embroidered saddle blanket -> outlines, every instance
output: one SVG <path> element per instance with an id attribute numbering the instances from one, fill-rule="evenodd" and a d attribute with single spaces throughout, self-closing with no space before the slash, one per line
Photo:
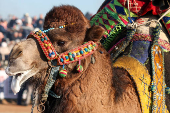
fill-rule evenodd
<path id="1" fill-rule="evenodd" d="M 130 50 L 128 56 L 124 56 L 117 59 L 113 64 L 114 67 L 121 67 L 127 70 L 133 79 L 136 84 L 141 104 L 142 112 L 145 113 L 151 113 L 160 112 L 169 113 L 165 104 L 165 85 L 163 56 L 163 52 L 170 52 L 170 46 L 169 42 L 165 41 L 166 40 L 159 39 L 156 45 L 152 46 L 153 40 L 153 36 L 146 34 L 135 33 L 130 43 Z M 104 36 L 100 41 L 106 50 L 113 56 L 115 52 L 119 50 L 123 46 L 126 41 L 126 36 L 121 36 L 126 30 L 126 26 L 131 20 L 136 21 L 140 16 L 145 15 L 148 11 L 152 11 L 152 15 L 162 15 L 165 11 L 160 10 L 159 8 L 152 5 L 151 1 L 145 0 L 130 0 L 130 13 L 127 8 L 127 0 L 107 0 L 103 6 L 98 10 L 97 14 L 92 17 L 91 22 L 90 20 L 91 25 L 99 25 L 106 29 Z M 148 58 L 150 54 L 152 55 L 153 61 L 152 59 L 153 69 L 153 76 L 151 76 L 144 65 Z M 170 35 L 170 13 L 168 13 L 162 20 L 167 30 Z M 152 49 L 151 53 L 148 53 Z M 129 18 L 129 13 L 131 14 Z"/>
<path id="2" fill-rule="evenodd" d="M 151 1 L 145 0 L 135 0 L 135 2 L 131 2 L 134 0 L 129 0 L 130 2 L 130 12 L 129 12 L 127 8 L 127 0 L 107 0 L 106 4 L 103 4 L 96 14 L 92 17 L 90 23 L 92 26 L 95 25 L 99 25 L 106 29 L 104 36 L 100 41 L 106 50 L 109 51 L 112 46 L 113 46 L 112 43 L 116 38 L 119 35 L 126 29 L 126 25 L 127 25 L 129 21 L 130 23 L 132 19 L 133 21 L 137 20 L 140 16 L 142 16 L 148 12 L 148 11 L 152 11 L 153 14 L 161 16 L 165 11 L 166 10 L 160 10 L 159 7 L 156 7 L 151 4 Z M 169 34 L 170 34 L 170 12 L 163 17 L 162 21 L 166 28 Z M 137 10 L 133 10 L 136 8 L 137 8 Z M 129 13 L 130 13 L 130 17 L 129 18 Z"/>
<path id="3" fill-rule="evenodd" d="M 157 101 L 157 103 L 153 103 L 152 100 L 152 91 L 150 90 L 150 86 L 152 85 L 150 73 L 149 75 L 148 71 L 144 65 L 140 62 L 134 58 L 128 55 L 129 56 L 123 56 L 119 58 L 113 63 L 113 67 L 120 67 L 126 69 L 129 73 L 134 81 L 137 87 L 137 92 L 138 92 L 141 105 L 142 111 L 143 113 L 160 113 L 164 112 L 165 113 L 169 113 L 166 106 L 164 105 L 165 100 L 162 95 L 158 93 L 157 97 L 154 98 L 160 98 L 161 102 Z M 154 112 L 153 110 L 156 106 L 157 110 L 157 111 Z M 159 81 L 162 82 L 164 81 Z M 165 86 L 160 86 L 163 87 Z"/>

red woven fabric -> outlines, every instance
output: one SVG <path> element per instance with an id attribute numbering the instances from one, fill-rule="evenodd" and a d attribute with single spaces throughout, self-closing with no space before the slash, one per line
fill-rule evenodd
<path id="1" fill-rule="evenodd" d="M 130 11 L 140 16 L 142 16 L 146 14 L 147 12 L 152 11 L 153 16 L 154 15 L 158 15 L 166 11 L 167 10 L 160 10 L 160 8 L 152 5 L 152 1 L 148 0 L 129 0 L 129 5 Z M 118 0 L 123 6 L 127 8 L 127 0 Z"/>

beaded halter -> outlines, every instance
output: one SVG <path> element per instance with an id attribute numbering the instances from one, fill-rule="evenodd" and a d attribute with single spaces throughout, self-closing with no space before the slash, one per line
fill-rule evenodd
<path id="1" fill-rule="evenodd" d="M 85 57 L 90 55 L 94 53 L 94 52 L 98 46 L 97 43 L 93 42 L 94 41 L 90 41 L 81 46 L 72 50 L 68 51 L 66 51 L 66 52 L 59 55 L 58 60 L 59 64 L 62 65 L 69 64 L 76 61 L 84 59 Z"/>
<path id="2" fill-rule="evenodd" d="M 29 36 L 26 38 L 31 38 L 33 36 L 35 38 L 36 38 L 40 45 L 45 55 L 49 61 L 51 61 L 55 59 L 59 60 L 58 61 L 59 66 L 60 65 L 64 65 L 81 60 L 90 55 L 93 54 L 93 53 L 96 49 L 98 47 L 97 43 L 96 43 L 92 41 L 90 41 L 81 46 L 76 48 L 72 50 L 70 50 L 64 53 L 62 53 L 59 55 L 55 50 L 50 40 L 46 34 L 44 34 L 51 30 L 55 29 L 59 29 L 67 27 L 68 25 L 62 25 L 64 26 L 60 26 L 56 28 L 50 28 L 46 30 L 41 31 L 41 30 L 35 32 L 31 32 Z M 72 23 L 69 25 L 74 25 L 76 23 Z"/>
<path id="3" fill-rule="evenodd" d="M 80 64 L 80 60 L 81 60 L 90 55 L 94 53 L 98 46 L 96 42 L 90 41 L 81 46 L 69 51 L 62 53 L 59 55 L 55 50 L 50 40 L 46 34 L 44 34 L 51 30 L 56 29 L 64 28 L 69 25 L 62 25 L 64 26 L 60 26 L 57 28 L 50 28 L 46 30 L 41 31 L 41 30 L 35 32 L 31 32 L 26 39 L 34 37 L 38 42 L 45 55 L 49 62 L 50 60 L 53 66 L 50 66 L 51 70 L 49 78 L 47 81 L 47 85 L 46 83 L 44 94 L 43 92 L 41 102 L 38 107 L 42 107 L 45 108 L 45 106 L 43 105 L 47 100 L 49 94 L 54 97 L 56 98 L 60 98 L 60 96 L 56 95 L 56 94 L 51 91 L 50 90 L 55 81 L 58 74 L 58 71 L 61 77 L 65 77 L 67 75 L 67 71 L 64 68 L 62 69 L 59 71 L 59 65 L 63 65 L 63 68 L 65 66 L 64 65 L 69 64 L 74 62 L 79 61 L 79 63 L 77 66 L 77 70 L 78 72 L 82 72 L 83 71 L 83 67 Z M 71 23 L 71 25 L 74 25 L 74 23 Z M 40 111 L 43 112 L 43 111 L 44 110 Z M 50 93 L 52 92 L 52 94 Z M 33 106 L 32 108 L 34 108 Z"/>
<path id="4" fill-rule="evenodd" d="M 51 42 L 47 35 L 40 30 L 38 31 L 34 32 L 36 33 L 32 32 L 30 33 L 27 38 L 31 38 L 33 36 L 36 40 L 37 38 L 37 40 L 43 51 L 48 60 L 53 60 L 57 58 L 58 56 L 58 55 L 55 50 L 54 47 L 53 47 Z"/>
<path id="5" fill-rule="evenodd" d="M 59 29 L 64 28 L 69 25 L 62 25 L 64 26 L 60 26 L 57 28 L 50 28 L 46 30 L 41 31 L 41 30 L 34 32 L 36 33 L 32 32 L 29 34 L 27 38 L 29 38 L 33 36 L 35 38 L 36 38 L 40 45 L 44 53 L 48 60 L 52 60 L 57 59 L 58 54 L 56 52 L 53 46 L 52 45 L 51 41 L 50 40 L 46 34 L 44 34 L 51 30 L 55 29 Z M 74 23 L 71 23 L 71 25 L 74 25 Z"/>
<path id="6" fill-rule="evenodd" d="M 55 59 L 59 60 L 58 61 L 59 66 L 60 65 L 64 65 L 68 64 L 81 60 L 90 55 L 94 53 L 94 52 L 97 48 L 98 47 L 97 43 L 96 43 L 92 41 L 90 41 L 72 50 L 70 50 L 60 54 L 60 55 L 56 52 L 50 40 L 46 34 L 45 34 L 43 30 L 42 32 L 41 30 L 39 31 L 34 32 L 36 33 L 32 32 L 30 34 L 27 38 L 31 38 L 33 36 L 39 43 L 45 55 L 49 61 L 51 61 Z M 51 28 L 50 30 L 52 30 Z M 48 29 L 47 31 L 49 31 Z"/>

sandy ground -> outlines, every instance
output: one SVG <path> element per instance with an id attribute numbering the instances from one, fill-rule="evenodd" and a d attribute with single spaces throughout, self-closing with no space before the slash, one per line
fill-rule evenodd
<path id="1" fill-rule="evenodd" d="M 9 101 L 11 102 L 4 100 L 2 102 L 1 100 L 0 107 L 0 113 L 31 113 L 31 109 L 32 105 L 25 106 L 17 105 L 15 101 Z M 37 106 L 35 106 L 34 111 L 34 113 L 41 113 L 37 111 Z"/>

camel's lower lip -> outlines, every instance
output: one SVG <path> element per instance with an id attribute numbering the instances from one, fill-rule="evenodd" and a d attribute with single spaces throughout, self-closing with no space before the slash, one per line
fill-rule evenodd
<path id="1" fill-rule="evenodd" d="M 13 76 L 11 87 L 11 88 L 14 93 L 14 94 L 18 93 L 20 89 L 22 84 L 27 80 L 26 78 L 27 74 L 31 71 L 29 70 L 27 71 L 26 71 L 22 73 L 17 73 L 17 74 Z"/>
<path id="2" fill-rule="evenodd" d="M 33 75 L 31 74 L 30 73 L 34 67 L 34 65 L 31 69 L 24 71 L 16 73 L 18 72 L 14 72 L 17 74 L 13 75 L 15 74 L 11 74 L 13 77 L 11 85 L 11 88 L 14 94 L 18 93 L 20 89 L 22 84 L 29 78 Z"/>

